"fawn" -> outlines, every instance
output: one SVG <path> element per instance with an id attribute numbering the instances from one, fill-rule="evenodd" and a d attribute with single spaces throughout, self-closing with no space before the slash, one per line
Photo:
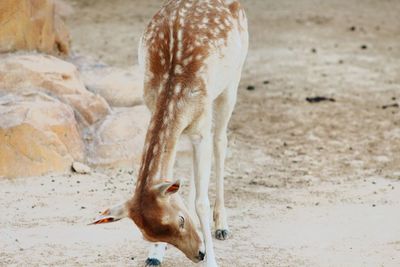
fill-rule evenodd
<path id="1" fill-rule="evenodd" d="M 213 247 L 210 223 L 211 218 L 208 190 L 211 167 L 212 146 L 214 150 L 217 194 L 214 210 L 215 235 L 217 239 L 226 239 L 228 234 L 227 216 L 225 211 L 223 186 L 225 157 L 227 144 L 227 126 L 236 101 L 237 90 L 248 47 L 248 33 L 246 16 L 238 1 L 220 0 L 169 0 L 155 15 L 148 25 L 141 39 L 139 47 L 139 62 L 144 72 L 144 100 L 152 114 L 146 137 L 143 154 L 135 191 L 131 199 L 104 212 L 96 219 L 95 223 L 101 223 L 115 221 L 125 217 L 131 218 L 141 231 L 146 239 L 155 243 L 152 247 L 145 265 L 152 266 L 160 265 L 168 242 L 179 249 L 190 259 L 195 262 L 205 259 L 206 266 L 217 266 Z M 182 134 L 188 134 L 193 145 L 193 168 L 194 174 L 190 182 L 189 207 L 193 214 L 197 213 L 202 232 L 202 237 L 197 231 L 194 223 L 178 192 L 181 181 L 172 179 L 177 143 Z"/>

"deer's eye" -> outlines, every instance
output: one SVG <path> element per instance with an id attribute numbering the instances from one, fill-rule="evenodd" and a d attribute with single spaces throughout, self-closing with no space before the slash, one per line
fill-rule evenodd
<path id="1" fill-rule="evenodd" d="M 180 228 L 184 228 L 185 220 L 183 216 L 179 216 L 179 226 Z"/>

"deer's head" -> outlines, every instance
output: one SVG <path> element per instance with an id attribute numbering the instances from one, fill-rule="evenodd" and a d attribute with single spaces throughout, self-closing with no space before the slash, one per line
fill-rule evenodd
<path id="1" fill-rule="evenodd" d="M 137 190 L 134 197 L 127 202 L 106 210 L 99 216 L 95 219 L 94 224 L 113 222 L 126 217 L 131 218 L 141 231 L 145 239 L 154 242 L 165 242 L 175 246 L 185 254 L 190 259 L 196 263 L 204 259 L 205 255 L 204 245 L 190 216 L 179 194 L 177 194 L 180 187 L 179 181 L 172 182 L 170 181 L 158 181 L 153 184 L 143 186 Z"/>

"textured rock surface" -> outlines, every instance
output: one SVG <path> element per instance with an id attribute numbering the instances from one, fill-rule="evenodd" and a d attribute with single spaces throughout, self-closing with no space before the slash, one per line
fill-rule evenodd
<path id="1" fill-rule="evenodd" d="M 0 91 L 4 91 L 20 93 L 29 88 L 33 87 L 48 94 L 56 97 L 63 102 L 72 106 L 77 113 L 87 124 L 91 124 L 101 119 L 108 114 L 110 109 L 108 104 L 101 96 L 94 94 L 86 89 L 75 66 L 69 63 L 49 55 L 33 54 L 20 55 L 10 54 L 0 56 Z"/>
<path id="2" fill-rule="evenodd" d="M 150 113 L 146 107 L 142 105 L 130 108 L 118 108 L 114 109 L 113 113 L 108 116 L 102 121 L 93 126 L 87 134 L 85 139 L 89 142 L 88 149 L 88 162 L 93 165 L 105 167 L 132 167 L 140 161 L 144 141 L 148 123 L 150 118 Z"/>
<path id="3" fill-rule="evenodd" d="M 13 177 L 41 175 L 50 172 L 64 172 L 69 170 L 73 159 L 82 160 L 84 157 L 84 146 L 79 133 L 73 110 L 67 105 L 62 103 L 56 99 L 48 96 L 42 93 L 34 92 L 21 95 L 8 94 L 0 97 L 0 177 Z"/>
<path id="4" fill-rule="evenodd" d="M 67 9 L 66 4 L 59 0 L 57 2 L 57 9 L 54 2 L 50 0 L 0 0 L 0 53 L 9 52 L 20 50 L 37 50 L 45 53 L 67 55 L 69 52 L 69 47 L 70 39 L 68 30 L 59 15 L 57 11 L 62 11 Z"/>
<path id="5" fill-rule="evenodd" d="M 102 121 L 88 129 L 85 137 L 88 144 L 87 148 L 88 152 L 87 160 L 89 164 L 94 166 L 116 168 L 131 168 L 138 165 L 141 159 L 143 147 L 150 117 L 150 112 L 146 106 L 142 105 L 129 108 L 115 108 L 113 112 Z M 187 157 L 191 155 L 191 143 L 185 135 L 178 143 L 177 152 L 177 157 Z"/>
<path id="6" fill-rule="evenodd" d="M 84 83 L 87 89 L 104 97 L 111 106 L 120 107 L 128 107 L 143 104 L 143 75 L 138 65 L 136 65 L 127 69 L 112 67 L 102 63 L 95 62 L 89 58 L 83 57 L 76 57 L 71 60 L 78 68 Z"/>

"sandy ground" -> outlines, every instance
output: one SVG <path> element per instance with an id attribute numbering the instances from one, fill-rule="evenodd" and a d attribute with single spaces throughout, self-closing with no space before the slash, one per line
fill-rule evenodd
<path id="1" fill-rule="evenodd" d="M 395 0 L 340 0 L 336 1 L 308 0 L 289 1 L 241 0 L 248 12 L 251 38 L 250 50 L 239 92 L 238 103 L 230 125 L 226 185 L 226 199 L 232 235 L 228 241 L 215 241 L 216 253 L 220 266 L 400 266 L 400 123 L 398 106 L 385 106 L 399 103 L 400 95 L 400 2 Z M 102 226 L 86 226 L 98 211 L 128 197 L 132 191 L 136 171 L 116 171 L 83 175 L 50 176 L 0 181 L 0 265 L 35 266 L 142 266 L 147 254 L 148 244 L 129 220 Z M 76 13 L 68 20 L 76 53 L 93 56 L 110 64 L 124 67 L 137 62 L 137 42 L 146 22 L 159 6 L 159 1 L 97 0 L 73 0 Z M 195 266 L 174 248 L 169 248 L 163 266 Z M 186 158 L 178 161 L 177 175 L 187 178 L 189 171 Z M 335 102 L 308 103 L 305 98 L 319 95 L 334 98 Z M 214 199 L 214 186 L 210 187 L 210 197 Z M 251 84 L 256 90 L 245 90 Z"/>

